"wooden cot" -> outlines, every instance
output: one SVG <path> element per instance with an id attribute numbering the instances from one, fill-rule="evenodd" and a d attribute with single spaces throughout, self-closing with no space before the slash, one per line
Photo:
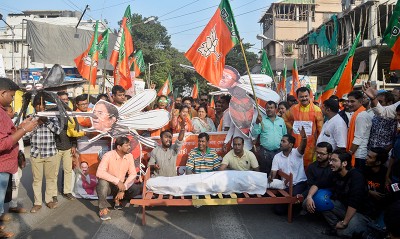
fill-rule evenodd
<path id="1" fill-rule="evenodd" d="M 142 199 L 131 199 L 129 204 L 142 206 L 142 224 L 146 226 L 146 206 L 200 206 L 223 205 L 259 204 L 288 204 L 288 222 L 291 223 L 292 219 L 293 204 L 299 203 L 303 201 L 303 197 L 301 194 L 297 195 L 292 195 L 293 191 L 293 174 L 288 175 L 278 170 L 278 175 L 289 183 L 288 191 L 276 189 L 267 189 L 264 195 L 257 194 L 257 195 L 245 193 L 232 193 L 229 195 L 224 195 L 220 193 L 216 195 L 202 195 L 198 196 L 194 195 L 190 196 L 176 196 L 159 194 L 155 194 L 147 189 L 147 181 L 150 177 L 150 171 L 148 168 L 144 177 Z"/>

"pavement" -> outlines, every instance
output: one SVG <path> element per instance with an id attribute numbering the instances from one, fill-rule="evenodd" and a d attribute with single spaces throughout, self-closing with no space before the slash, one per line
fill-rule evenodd
<path id="1" fill-rule="evenodd" d="M 333 238 L 320 234 L 326 227 L 326 223 L 322 217 L 308 215 L 304 216 L 296 215 L 291 223 L 287 223 L 287 216 L 279 216 L 274 214 L 272 205 L 209 206 L 203 206 L 199 208 L 191 207 L 160 207 L 146 208 L 147 225 L 143 226 L 141 222 L 141 207 L 127 204 L 122 210 L 111 210 L 112 220 L 102 222 L 98 216 L 97 201 L 80 199 L 70 201 L 59 195 L 59 207 L 55 209 L 49 209 L 44 205 L 38 213 L 12 214 L 13 219 L 6 224 L 6 230 L 16 234 L 14 238 L 34 238 L 89 239 L 94 238 L 98 239 L 157 238 L 225 238 L 229 239 L 254 238 L 316 238 L 320 239 Z M 33 204 L 32 175 L 29 162 L 27 166 L 23 171 L 19 192 L 20 202 L 29 212 Z M 4 211 L 8 210 L 7 203 Z"/>

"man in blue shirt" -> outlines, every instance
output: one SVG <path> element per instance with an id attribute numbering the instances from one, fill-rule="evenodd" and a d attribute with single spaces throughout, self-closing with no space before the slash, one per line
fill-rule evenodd
<path id="1" fill-rule="evenodd" d="M 260 134 L 261 153 L 260 151 L 261 158 L 259 158 L 260 172 L 265 172 L 268 174 L 270 173 L 273 159 L 275 155 L 279 152 L 280 144 L 283 135 L 287 134 L 287 129 L 284 120 L 280 117 L 276 115 L 277 108 L 277 104 L 273 101 L 268 101 L 266 104 L 266 113 L 267 117 L 264 115 L 258 115 L 256 122 L 251 132 L 255 140 Z"/>

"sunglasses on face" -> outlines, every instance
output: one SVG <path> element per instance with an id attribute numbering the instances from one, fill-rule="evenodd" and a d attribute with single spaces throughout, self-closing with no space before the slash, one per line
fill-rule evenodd
<path id="1" fill-rule="evenodd" d="M 168 103 L 168 100 L 160 100 L 157 102 L 162 103 Z"/>

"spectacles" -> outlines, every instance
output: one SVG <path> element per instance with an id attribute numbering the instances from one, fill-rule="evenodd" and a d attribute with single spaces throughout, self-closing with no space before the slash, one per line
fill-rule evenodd
<path id="1" fill-rule="evenodd" d="M 317 155 L 325 156 L 329 154 L 328 153 L 316 152 L 314 153 Z"/>

